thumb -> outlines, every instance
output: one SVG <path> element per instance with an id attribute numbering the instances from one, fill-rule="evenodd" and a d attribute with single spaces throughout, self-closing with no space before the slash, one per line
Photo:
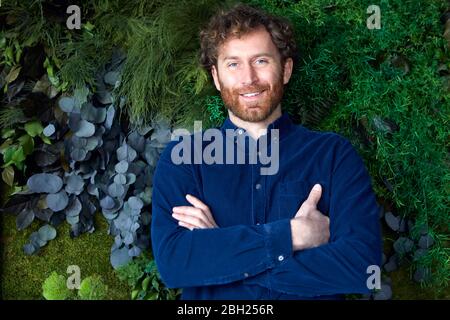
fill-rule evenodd
<path id="1" fill-rule="evenodd" d="M 320 184 L 315 184 L 312 189 L 308 197 L 305 202 L 306 202 L 310 205 L 316 208 L 318 203 L 320 200 L 322 193 L 322 188 Z"/>

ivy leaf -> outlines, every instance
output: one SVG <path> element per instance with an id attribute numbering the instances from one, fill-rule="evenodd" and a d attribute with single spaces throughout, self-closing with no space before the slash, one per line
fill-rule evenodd
<path id="1" fill-rule="evenodd" d="M 12 166 L 7 166 L 2 172 L 2 178 L 4 182 L 8 185 L 12 187 L 13 186 L 14 178 L 14 170 Z"/>
<path id="2" fill-rule="evenodd" d="M 18 138 L 18 140 L 23 148 L 24 154 L 25 156 L 30 154 L 33 152 L 34 148 L 34 142 L 33 138 L 29 135 L 27 134 L 25 134 Z"/>
<path id="3" fill-rule="evenodd" d="M 32 137 L 34 137 L 42 133 L 43 132 L 43 128 L 40 122 L 41 121 L 36 120 L 36 121 L 29 122 L 25 124 L 24 128 L 27 133 Z"/>
<path id="4" fill-rule="evenodd" d="M 5 139 L 12 137 L 15 133 L 15 129 L 5 129 L 3 130 L 2 131 L 2 138 Z"/>
<path id="5" fill-rule="evenodd" d="M 21 70 L 21 66 L 17 65 L 18 66 L 13 67 L 6 77 L 5 79 L 6 83 L 10 83 L 17 79 L 18 76 Z"/>
<path id="6" fill-rule="evenodd" d="M 3 169 L 4 168 L 13 164 L 20 170 L 22 170 L 23 166 L 23 162 L 25 159 L 24 151 L 22 146 L 12 146 L 5 150 L 4 159 L 5 164 L 3 165 Z"/>

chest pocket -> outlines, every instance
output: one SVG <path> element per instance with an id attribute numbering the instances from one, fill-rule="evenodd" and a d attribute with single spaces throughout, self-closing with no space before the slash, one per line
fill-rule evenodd
<path id="1" fill-rule="evenodd" d="M 278 198 L 278 214 L 280 219 L 289 218 L 293 218 L 302 204 L 307 198 L 315 183 L 321 184 L 322 188 L 322 195 L 318 205 L 318 210 L 328 216 L 329 200 L 329 190 L 328 185 L 322 182 L 317 182 L 311 183 L 305 180 L 297 180 L 295 181 L 291 181 L 280 183 Z"/>

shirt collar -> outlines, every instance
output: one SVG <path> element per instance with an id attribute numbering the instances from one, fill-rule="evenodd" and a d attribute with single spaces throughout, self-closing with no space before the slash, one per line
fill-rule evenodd
<path id="1" fill-rule="evenodd" d="M 287 112 L 283 112 L 282 115 L 273 122 L 268 126 L 268 131 L 269 133 L 271 129 L 278 129 L 279 131 L 279 135 L 280 139 L 284 137 L 290 130 L 293 124 L 293 123 L 289 116 Z M 245 132 L 246 130 L 237 126 L 231 121 L 229 117 L 227 117 L 224 122 L 221 128 L 222 130 L 231 129 L 235 130 L 239 129 L 240 130 L 244 130 L 241 132 Z"/>

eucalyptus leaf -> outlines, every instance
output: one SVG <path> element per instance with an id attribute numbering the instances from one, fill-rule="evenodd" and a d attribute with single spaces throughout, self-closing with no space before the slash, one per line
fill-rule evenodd
<path id="1" fill-rule="evenodd" d="M 127 172 L 129 166 L 127 161 L 125 160 L 123 160 L 121 161 L 115 165 L 115 171 L 120 174 L 123 174 Z"/>
<path id="2" fill-rule="evenodd" d="M 125 191 L 125 188 L 121 185 L 120 184 L 112 183 L 112 184 L 108 186 L 108 194 L 112 197 L 122 197 Z"/>
<path id="3" fill-rule="evenodd" d="M 60 211 L 66 208 L 68 204 L 69 199 L 66 192 L 62 190 L 60 192 L 53 194 L 48 194 L 46 199 L 48 207 L 55 212 Z"/>
<path id="4" fill-rule="evenodd" d="M 39 238 L 46 241 L 53 240 L 56 236 L 56 229 L 49 225 L 44 225 L 38 230 Z"/>
<path id="5" fill-rule="evenodd" d="M 109 130 L 110 129 L 111 129 L 114 119 L 115 113 L 115 109 L 113 105 L 111 105 L 107 108 L 106 115 L 106 119 L 104 123 L 105 128 Z"/>
<path id="6" fill-rule="evenodd" d="M 75 105 L 75 101 L 74 98 L 70 97 L 62 97 L 58 102 L 58 104 L 61 110 L 67 113 L 73 112 L 72 111 Z"/>
<path id="7" fill-rule="evenodd" d="M 129 233 L 125 236 L 124 240 L 123 240 L 126 245 L 129 245 L 133 243 L 134 239 L 133 240 L 133 235 L 130 233 Z"/>
<path id="8" fill-rule="evenodd" d="M 70 194 L 74 194 L 78 195 L 83 191 L 84 187 L 84 180 L 80 176 L 73 174 L 68 177 L 66 182 L 65 191 Z"/>
<path id="9" fill-rule="evenodd" d="M 32 176 L 28 179 L 27 184 L 29 190 L 33 192 L 48 193 L 55 193 L 62 189 L 63 183 L 62 179 L 58 176 L 53 174 L 44 173 L 40 173 Z"/>
<path id="10" fill-rule="evenodd" d="M 66 220 L 70 225 L 74 225 L 79 223 L 80 219 L 79 221 L 79 216 L 77 215 L 75 216 L 66 216 Z"/>
<path id="11" fill-rule="evenodd" d="M 110 209 L 114 208 L 115 204 L 113 197 L 107 196 L 100 200 L 100 204 L 103 209 Z"/>
<path id="12" fill-rule="evenodd" d="M 26 208 L 20 212 L 16 218 L 16 225 L 18 230 L 22 230 L 29 226 L 33 221 L 35 216 L 33 209 L 29 208 Z"/>
<path id="13" fill-rule="evenodd" d="M 136 179 L 136 175 L 132 173 L 127 173 L 126 176 L 126 183 L 127 185 L 131 185 L 131 184 L 135 183 Z"/>
<path id="14" fill-rule="evenodd" d="M 48 137 L 52 136 L 55 132 L 56 130 L 54 125 L 52 124 L 48 124 L 43 130 L 43 134 Z"/>
<path id="15" fill-rule="evenodd" d="M 82 209 L 82 205 L 78 197 L 74 197 L 70 202 L 70 203 L 65 210 L 67 216 L 73 217 L 79 215 Z"/>
<path id="16" fill-rule="evenodd" d="M 127 202 L 131 209 L 135 210 L 139 210 L 143 208 L 143 203 L 141 199 L 133 196 L 134 197 L 130 197 Z"/>
<path id="17" fill-rule="evenodd" d="M 129 262 L 131 261 L 132 257 L 128 255 L 128 250 L 126 246 L 120 249 L 116 249 L 111 252 L 110 261 L 114 269 L 118 269 L 120 267 L 125 265 Z"/>
<path id="18" fill-rule="evenodd" d="M 115 175 L 114 179 L 114 183 L 123 185 L 127 183 L 127 176 L 123 174 L 119 173 L 120 174 Z"/>
<path id="19" fill-rule="evenodd" d="M 80 120 L 78 129 L 75 133 L 76 136 L 81 137 L 91 137 L 95 132 L 95 125 L 85 120 Z"/>
<path id="20" fill-rule="evenodd" d="M 131 162 L 135 160 L 137 156 L 137 153 L 132 147 L 125 143 L 121 147 L 117 149 L 117 157 L 119 161 L 122 161 Z"/>
<path id="21" fill-rule="evenodd" d="M 91 103 L 87 102 L 82 105 L 81 110 L 81 118 L 87 121 L 94 123 L 101 123 L 105 121 L 106 117 L 106 109 L 104 108 L 98 108 L 94 107 Z"/>
<path id="22" fill-rule="evenodd" d="M 31 243 L 28 243 L 23 246 L 23 251 L 24 249 L 25 254 L 30 255 L 34 254 L 37 250 Z"/>
<path id="23" fill-rule="evenodd" d="M 50 222 L 50 220 L 53 214 L 53 211 L 50 209 L 36 209 L 38 208 L 34 209 L 35 217 L 36 217 L 41 220 L 46 222 Z"/>
<path id="24" fill-rule="evenodd" d="M 83 149 L 75 148 L 71 151 L 71 153 L 70 154 L 73 160 L 78 161 L 83 161 L 85 160 L 87 155 L 87 151 Z"/>

